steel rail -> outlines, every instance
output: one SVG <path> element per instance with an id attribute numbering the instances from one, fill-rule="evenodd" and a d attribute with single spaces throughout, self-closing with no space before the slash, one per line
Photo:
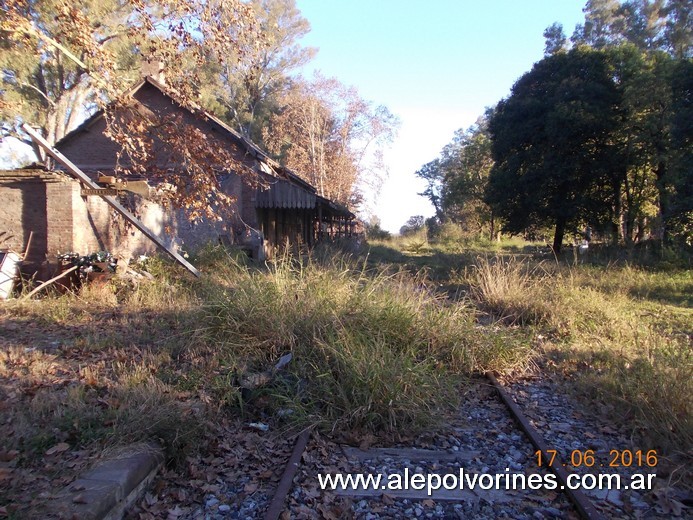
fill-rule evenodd
<path id="1" fill-rule="evenodd" d="M 264 517 L 267 520 L 278 520 L 285 507 L 286 498 L 293 484 L 293 479 L 297 473 L 300 462 L 312 432 L 312 428 L 304 430 L 298 437 L 291 456 L 286 466 L 272 500 Z"/>
<path id="2" fill-rule="evenodd" d="M 484 375 L 490 380 L 504 403 L 508 408 L 521 428 L 528 437 L 531 442 L 549 461 L 548 446 L 541 435 L 529 422 L 515 402 L 498 381 L 493 373 L 489 371 Z M 571 489 L 568 485 L 568 478 L 570 474 L 566 471 L 564 467 L 554 460 L 550 466 L 551 470 L 557 475 L 563 489 L 575 506 L 582 518 L 588 520 L 604 520 L 602 515 L 584 493 L 577 489 Z"/>

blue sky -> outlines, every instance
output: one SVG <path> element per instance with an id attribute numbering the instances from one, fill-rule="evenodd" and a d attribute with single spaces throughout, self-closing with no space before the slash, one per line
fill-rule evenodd
<path id="1" fill-rule="evenodd" d="M 372 195 L 372 207 L 386 229 L 397 232 L 411 215 L 433 215 L 433 209 L 426 199 L 417 195 L 425 186 L 414 174 L 421 166 L 437 157 L 442 147 L 452 139 L 455 130 L 469 127 L 483 112 L 508 94 L 514 82 L 543 56 L 545 28 L 557 21 L 563 24 L 568 35 L 584 18 L 582 10 L 585 0 L 343 0 L 296 0 L 296 5 L 313 29 L 301 42 L 319 49 L 316 58 L 301 72 L 309 78 L 314 69 L 357 88 L 362 97 L 378 105 L 386 105 L 401 121 L 399 136 L 385 156 L 389 177 L 380 193 Z M 0 168 L 16 158 L 6 146 L 0 146 Z"/>
<path id="2" fill-rule="evenodd" d="M 318 54 L 304 72 L 307 77 L 316 69 L 358 89 L 362 97 L 376 104 L 386 105 L 401 121 L 399 136 L 385 156 L 390 176 L 373 206 L 385 229 L 397 232 L 410 215 L 433 215 L 433 209 L 425 199 L 417 195 L 424 187 L 414 174 L 421 166 L 437 157 L 442 147 L 451 140 L 456 129 L 469 127 L 486 109 L 508 95 L 513 83 L 543 57 L 544 42 L 543 30 L 554 22 L 562 23 L 568 36 L 584 18 L 582 11 L 586 0 L 389 0 L 296 0 L 296 5 L 311 25 L 311 32 L 301 41 L 305 45 L 319 48 Z"/>

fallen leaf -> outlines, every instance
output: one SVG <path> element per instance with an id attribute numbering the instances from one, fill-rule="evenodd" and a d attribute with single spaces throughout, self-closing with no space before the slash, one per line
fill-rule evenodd
<path id="1" fill-rule="evenodd" d="M 13 460 L 17 456 L 19 452 L 16 450 L 11 450 L 7 451 L 3 450 L 1 451 L 0 452 L 0 461 L 5 462 L 9 462 Z"/>
<path id="2" fill-rule="evenodd" d="M 359 444 L 359 448 L 364 451 L 368 450 L 373 443 L 375 439 L 373 435 L 371 434 L 366 434 L 361 440 Z"/>
<path id="3" fill-rule="evenodd" d="M 340 508 L 325 506 L 327 505 L 320 504 L 317 508 L 321 515 L 325 520 L 339 520 L 342 512 Z"/>
<path id="4" fill-rule="evenodd" d="M 422 505 L 423 505 L 426 507 L 433 507 L 435 506 L 435 502 L 434 501 L 430 499 L 427 499 L 422 501 Z"/>
<path id="5" fill-rule="evenodd" d="M 681 516 L 684 505 L 669 495 L 668 490 L 664 489 L 661 489 L 653 493 L 657 499 L 656 509 L 665 514 L 678 517 Z"/>
<path id="6" fill-rule="evenodd" d="M 66 451 L 70 448 L 69 444 L 63 442 L 56 445 L 48 449 L 45 453 L 45 455 L 53 455 L 57 453 L 61 453 Z"/>
<path id="7" fill-rule="evenodd" d="M 258 483 L 256 482 L 250 482 L 244 486 L 244 492 L 250 494 L 255 492 L 258 488 Z"/>
<path id="8" fill-rule="evenodd" d="M 73 497 L 72 502 L 78 504 L 86 504 L 87 502 L 83 494 L 80 494 Z"/>
<path id="9" fill-rule="evenodd" d="M 274 471 L 272 470 L 266 470 L 258 475 L 259 478 L 263 479 L 267 479 L 271 478 L 274 474 Z"/>
<path id="10" fill-rule="evenodd" d="M 0 467 L 0 481 L 8 479 L 11 477 L 11 470 L 10 468 Z"/>
<path id="11" fill-rule="evenodd" d="M 307 499 L 314 499 L 320 497 L 321 493 L 316 487 L 310 487 L 304 489 L 304 494 Z"/>

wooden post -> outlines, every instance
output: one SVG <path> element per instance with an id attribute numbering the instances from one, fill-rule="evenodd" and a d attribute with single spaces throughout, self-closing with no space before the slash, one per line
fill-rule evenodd
<path id="1" fill-rule="evenodd" d="M 320 241 L 322 238 L 322 208 L 319 202 L 318 203 L 318 224 L 317 241 Z"/>
<path id="2" fill-rule="evenodd" d="M 142 232 L 146 236 L 183 266 L 196 277 L 200 277 L 200 272 L 180 255 L 169 247 L 155 234 L 149 229 L 136 217 L 125 208 L 112 196 L 101 196 L 108 204 Z M 47 142 L 36 132 L 25 123 L 22 127 L 32 139 L 51 156 L 60 163 L 76 178 L 91 188 L 96 189 L 100 189 L 99 185 L 93 182 L 90 178 L 68 159 L 56 149 Z"/>
<path id="3" fill-rule="evenodd" d="M 64 277 L 72 272 L 77 270 L 81 266 L 75 265 L 56 276 L 42 283 L 25 296 L 24 295 L 24 299 L 29 299 L 35 294 L 42 290 L 45 287 Z"/>

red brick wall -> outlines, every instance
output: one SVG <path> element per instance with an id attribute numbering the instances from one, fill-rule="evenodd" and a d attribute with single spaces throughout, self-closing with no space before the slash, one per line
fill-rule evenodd
<path id="1" fill-rule="evenodd" d="M 254 189 L 250 187 L 235 174 L 231 174 L 223 183 L 223 191 L 237 199 L 234 208 L 235 217 L 229 222 L 221 223 L 205 223 L 194 225 L 189 223 L 184 211 L 171 212 L 167 217 L 169 226 L 175 227 L 178 232 L 178 240 L 173 240 L 185 249 L 192 249 L 210 241 L 216 241 L 220 234 L 227 234 L 245 227 L 243 223 L 257 228 L 257 220 L 254 205 Z M 117 153 L 117 146 L 103 134 L 106 126 L 103 117 L 94 121 L 91 126 L 74 134 L 59 146 L 60 151 L 77 166 L 84 170 L 99 170 L 105 173 L 114 170 Z M 182 109 L 174 102 L 150 84 L 146 84 L 136 93 L 135 98 L 149 109 L 160 115 L 164 115 L 176 112 L 182 115 L 184 124 L 192 125 L 212 135 L 221 133 L 217 125 L 211 121 L 201 119 Z M 228 140 L 228 144 L 236 153 L 236 159 L 250 166 L 254 164 L 253 160 L 234 143 Z"/>
<path id="2" fill-rule="evenodd" d="M 85 197 L 81 196 L 81 184 L 77 181 L 52 172 L 18 170 L 0 173 L 0 231 L 5 233 L 0 236 L 0 247 L 23 253 L 31 233 L 33 233 L 28 259 L 28 272 L 36 271 L 47 261 L 54 263 L 58 254 L 70 252 L 85 254 L 105 250 L 124 259 L 155 251 L 156 245 L 133 226 L 129 224 L 102 199 L 96 196 Z M 132 194 L 133 209 L 147 227 L 165 240 L 167 226 L 176 229 L 176 223 L 171 216 L 166 214 L 159 205 Z"/>
<path id="3" fill-rule="evenodd" d="M 6 172 L 0 172 L 0 235 L 0 248 L 13 250 L 23 254 L 29 238 L 29 233 L 32 229 L 34 233 L 32 240 L 35 244 L 35 249 L 29 253 L 34 253 L 35 260 L 40 260 L 41 256 L 35 252 L 41 249 L 45 249 L 46 233 L 45 210 L 45 186 L 40 179 L 40 174 L 25 178 Z"/>
<path id="4" fill-rule="evenodd" d="M 0 231 L 6 231 L 8 235 L 14 235 L 11 240 L 0 243 L 0 247 L 13 249 L 23 254 L 30 237 L 33 233 L 27 261 L 40 263 L 45 260 L 48 253 L 56 254 L 71 251 L 73 247 L 73 227 L 72 200 L 75 183 L 61 175 L 36 170 L 0 171 Z"/>

